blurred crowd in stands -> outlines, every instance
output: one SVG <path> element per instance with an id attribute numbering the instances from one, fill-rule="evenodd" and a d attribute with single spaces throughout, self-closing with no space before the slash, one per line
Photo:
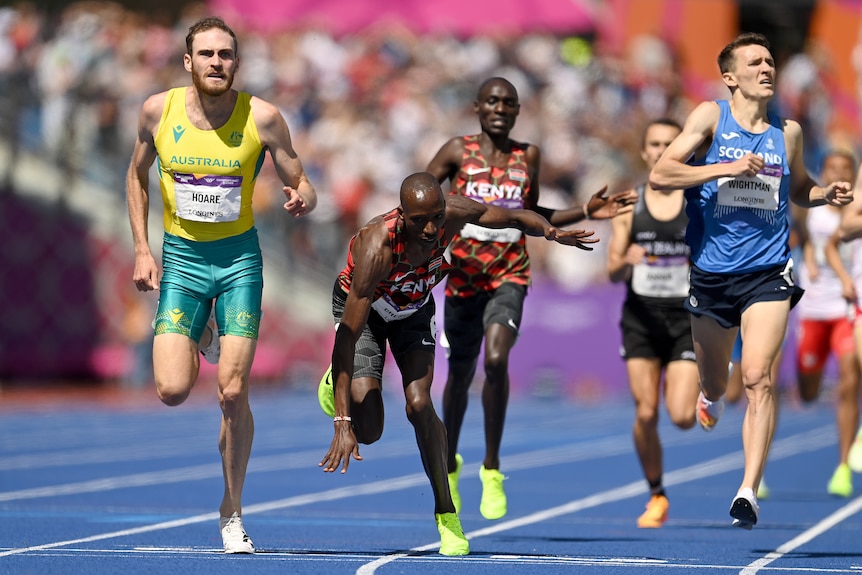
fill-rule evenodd
<path id="1" fill-rule="evenodd" d="M 682 121 L 694 104 L 686 96 L 676 54 L 658 37 L 634 38 L 622 54 L 605 54 L 593 37 L 562 37 L 533 32 L 516 37 L 478 37 L 466 39 L 418 36 L 405 29 L 370 30 L 338 39 L 319 29 L 264 35 L 234 25 L 240 41 L 241 70 L 235 86 L 278 104 L 287 118 L 295 144 L 320 195 L 320 206 L 308 219 L 294 221 L 281 215 L 282 192 L 273 174 L 265 172 L 257 189 L 258 223 L 262 233 L 287 249 L 288 264 L 318 271 L 328 283 L 342 263 L 347 237 L 370 217 L 396 205 L 398 186 L 405 175 L 423 169 L 435 151 L 450 137 L 480 130 L 471 106 L 479 83 L 490 76 L 505 76 L 517 86 L 523 107 L 513 135 L 542 147 L 541 204 L 554 208 L 582 201 L 606 184 L 613 193 L 637 182 L 645 176 L 638 152 L 640 135 L 647 119 L 665 115 Z M 81 2 L 49 16 L 35 2 L 0 8 L 0 139 L 62 165 L 72 173 L 124 193 L 124 178 L 141 104 L 152 93 L 189 82 L 181 63 L 189 24 L 206 13 L 206 5 L 189 5 L 178 19 L 168 23 L 157 15 L 136 13 L 110 2 Z M 782 112 L 801 121 L 806 127 L 809 163 L 812 167 L 828 143 L 830 107 L 828 84 L 820 77 L 828 65 L 813 46 L 779 63 L 779 104 Z M 606 281 L 604 251 L 589 253 L 536 245 L 532 250 L 536 272 L 571 287 Z M 716 68 L 714 93 L 705 97 L 727 97 Z M 603 238 L 608 234 L 603 222 L 592 222 Z"/>

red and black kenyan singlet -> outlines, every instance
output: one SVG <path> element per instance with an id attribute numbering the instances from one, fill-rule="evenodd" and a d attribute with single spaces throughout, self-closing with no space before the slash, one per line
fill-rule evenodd
<path id="1" fill-rule="evenodd" d="M 387 228 L 392 249 L 392 263 L 389 276 L 378 284 L 374 296 L 373 307 L 386 322 L 401 319 L 412 314 L 426 302 L 432 290 L 445 277 L 451 266 L 444 257 L 446 246 L 442 231 L 436 247 L 429 258 L 424 264 L 414 267 L 408 260 L 405 253 L 406 245 L 402 231 L 403 221 L 396 208 L 382 216 Z M 352 249 L 356 235 L 351 240 L 346 267 L 338 274 L 338 282 L 345 294 L 350 291 L 354 268 Z"/>
<path id="2" fill-rule="evenodd" d="M 452 265 L 446 287 L 446 296 L 468 297 L 478 293 L 495 289 L 506 282 L 530 286 L 530 265 L 525 238 L 521 232 L 513 229 L 495 230 L 467 224 L 451 243 Z M 527 144 L 511 141 L 512 150 L 507 166 L 503 168 L 490 166 L 480 152 L 479 135 L 464 136 L 465 149 L 460 169 L 453 181 L 451 194 L 459 194 L 477 201 L 512 209 L 522 209 L 531 188 L 526 156 Z"/>

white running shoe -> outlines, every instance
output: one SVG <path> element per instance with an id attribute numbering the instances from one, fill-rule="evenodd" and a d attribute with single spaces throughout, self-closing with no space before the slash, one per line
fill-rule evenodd
<path id="1" fill-rule="evenodd" d="M 218 364 L 220 356 L 220 339 L 218 331 L 218 327 L 215 318 L 215 306 L 213 306 L 205 329 L 209 330 L 211 334 L 211 342 L 205 347 L 200 347 L 200 353 L 209 364 Z"/>
<path id="2" fill-rule="evenodd" d="M 245 531 L 243 526 L 241 518 L 235 511 L 230 518 L 220 517 L 219 523 L 224 547 L 224 552 L 229 554 L 244 553 L 254 553 L 255 549 L 252 541 Z"/>
<path id="3" fill-rule="evenodd" d="M 756 496 L 750 487 L 740 489 L 730 508 L 729 513 L 733 520 L 732 525 L 738 527 L 748 530 L 751 530 L 758 520 L 759 508 Z"/>

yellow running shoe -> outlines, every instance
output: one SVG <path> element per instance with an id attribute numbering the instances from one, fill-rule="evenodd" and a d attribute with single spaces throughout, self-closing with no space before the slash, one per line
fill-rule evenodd
<path id="1" fill-rule="evenodd" d="M 480 506 L 480 512 L 484 518 L 491 520 L 498 519 L 506 515 L 507 511 L 507 499 L 503 487 L 504 476 L 499 470 L 493 469 L 486 469 L 483 464 L 480 468 L 479 474 L 483 485 L 483 491 Z"/>
<path id="2" fill-rule="evenodd" d="M 463 532 L 459 518 L 456 513 L 445 513 L 441 514 L 435 514 L 436 522 L 441 539 L 439 554 L 449 556 L 459 556 L 469 554 L 469 543 Z"/>
<path id="3" fill-rule="evenodd" d="M 762 477 L 756 493 L 757 500 L 764 500 L 770 498 L 771 492 L 765 481 L 765 477 Z"/>
<path id="4" fill-rule="evenodd" d="M 458 485 L 460 473 L 463 465 L 463 457 L 459 454 L 456 453 L 455 458 L 456 462 L 456 466 L 454 470 L 448 473 L 448 482 L 452 500 L 455 507 L 456 513 L 460 513 L 461 507 L 461 500 Z"/>
<path id="5" fill-rule="evenodd" d="M 321 379 L 318 388 L 318 397 L 320 406 L 324 413 L 330 417 L 334 417 L 335 413 L 335 409 L 334 388 L 332 380 L 332 366 L 330 365 Z"/>
<path id="6" fill-rule="evenodd" d="M 827 491 L 831 495 L 847 498 L 851 497 L 853 493 L 852 472 L 848 464 L 842 462 L 836 469 L 828 484 Z"/>
<path id="7" fill-rule="evenodd" d="M 652 495 L 646 506 L 645 512 L 638 518 L 637 522 L 638 528 L 660 528 L 666 520 L 669 507 L 669 502 L 665 495 Z"/>

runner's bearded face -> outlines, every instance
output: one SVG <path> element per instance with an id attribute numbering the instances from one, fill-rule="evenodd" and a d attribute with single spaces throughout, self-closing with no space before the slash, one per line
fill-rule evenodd
<path id="1" fill-rule="evenodd" d="M 201 32 L 194 38 L 193 47 L 193 53 L 189 59 L 189 66 L 195 88 L 200 92 L 208 96 L 217 97 L 227 92 L 231 89 L 238 66 L 238 60 L 234 47 L 233 40 L 229 34 L 217 29 Z"/>

